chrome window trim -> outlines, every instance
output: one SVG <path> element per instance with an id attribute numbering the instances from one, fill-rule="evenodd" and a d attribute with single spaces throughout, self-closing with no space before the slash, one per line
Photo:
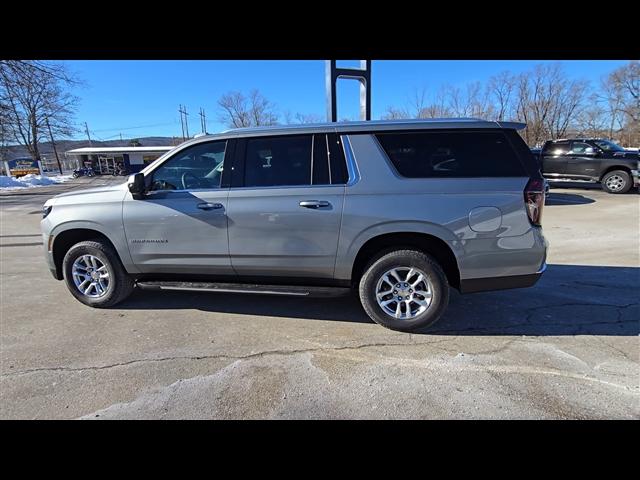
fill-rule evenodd
<path id="1" fill-rule="evenodd" d="M 349 135 L 340 135 L 341 140 L 347 166 L 348 178 L 346 186 L 352 186 L 359 182 L 360 178 L 360 173 L 356 162 L 353 153 L 351 143 L 350 145 Z"/>
<path id="2" fill-rule="evenodd" d="M 285 189 L 308 189 L 322 187 L 344 187 L 344 184 L 317 184 L 315 185 L 298 185 L 266 186 L 235 187 L 230 187 L 231 192 L 232 191 L 257 190 L 262 190 Z"/>

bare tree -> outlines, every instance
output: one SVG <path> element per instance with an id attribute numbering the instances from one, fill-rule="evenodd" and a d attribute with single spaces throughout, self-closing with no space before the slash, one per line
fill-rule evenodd
<path id="1" fill-rule="evenodd" d="M 448 117 L 452 116 L 450 109 L 446 106 L 445 101 L 446 92 L 443 87 L 437 92 L 432 103 L 427 103 L 427 93 L 425 88 L 419 89 L 415 89 L 412 96 L 407 102 L 406 107 L 401 107 L 389 106 L 381 118 L 389 120 L 415 118 L 415 119 L 438 118 Z"/>
<path id="2" fill-rule="evenodd" d="M 631 61 L 630 63 L 617 69 L 602 80 L 600 98 L 607 107 L 610 118 L 608 135 L 624 144 L 635 145 L 640 144 L 640 61 Z"/>
<path id="3" fill-rule="evenodd" d="M 8 138 L 25 146 L 34 160 L 41 160 L 39 144 L 47 138 L 50 130 L 53 137 L 70 136 L 75 130 L 72 120 L 77 104 L 77 98 L 66 90 L 74 81 L 63 64 L 49 64 L 33 61 L 1 61 L 0 66 L 0 104 L 5 113 L 3 120 L 4 129 L 8 134 Z"/>
<path id="4" fill-rule="evenodd" d="M 631 120 L 636 122 L 640 120 L 640 61 L 632 61 L 627 65 L 616 69 L 610 76 L 611 82 L 620 90 L 623 101 L 622 110 Z"/>
<path id="5" fill-rule="evenodd" d="M 2 102 L 0 97 L 0 171 L 4 170 L 4 162 L 6 155 L 7 145 L 10 140 L 8 125 L 8 109 Z"/>
<path id="6" fill-rule="evenodd" d="M 494 101 L 494 114 L 496 120 L 501 121 L 514 118 L 515 113 L 514 100 L 514 92 L 516 88 L 517 78 L 507 70 L 497 75 L 490 78 L 488 85 L 489 95 L 493 97 Z"/>
<path id="7" fill-rule="evenodd" d="M 475 117 L 487 119 L 522 121 L 528 125 L 520 133 L 530 146 L 540 145 L 543 141 L 579 132 L 585 135 L 608 136 L 628 145 L 640 143 L 640 62 L 633 61 L 608 75 L 594 93 L 585 80 L 568 78 L 560 63 L 539 64 L 530 71 L 519 74 L 513 74 L 507 71 L 494 75 L 487 83 L 473 82 L 459 86 L 443 85 L 435 96 L 429 100 L 424 91 L 414 91 L 414 96 L 403 106 L 389 106 L 382 118 L 387 119 L 456 117 Z"/>
<path id="8" fill-rule="evenodd" d="M 446 100 L 447 110 L 453 117 L 466 117 L 489 118 L 493 115 L 493 107 L 490 102 L 489 88 L 483 86 L 481 82 L 473 82 L 465 85 L 464 88 L 448 85 L 443 88 L 443 94 Z"/>
<path id="9" fill-rule="evenodd" d="M 321 115 L 315 114 L 308 114 L 296 113 L 294 117 L 288 109 L 284 114 L 284 119 L 286 124 L 307 124 L 321 123 L 325 120 Z"/>
<path id="10" fill-rule="evenodd" d="M 600 91 L 594 100 L 599 103 L 606 112 L 608 119 L 607 136 L 613 139 L 614 131 L 622 127 L 623 118 L 624 118 L 623 110 L 624 95 L 622 90 L 612 77 L 612 75 L 609 75 L 602 79 L 600 85 Z"/>
<path id="11" fill-rule="evenodd" d="M 579 135 L 591 137 L 601 137 L 606 136 L 608 119 L 609 118 L 607 110 L 602 104 L 595 93 L 588 98 L 588 106 L 583 109 L 577 117 L 575 123 L 576 130 Z"/>
<path id="12" fill-rule="evenodd" d="M 405 109 L 389 106 L 381 118 L 384 120 L 395 120 L 411 118 Z"/>
<path id="13" fill-rule="evenodd" d="M 277 125 L 278 121 L 278 115 L 275 110 L 275 105 L 265 98 L 257 89 L 253 89 L 247 96 L 237 91 L 225 93 L 218 101 L 220 109 L 219 120 L 231 128 Z"/>
<path id="14" fill-rule="evenodd" d="M 569 80 L 559 64 L 543 64 L 535 67 L 532 71 L 523 73 L 518 77 L 516 89 L 517 96 L 516 111 L 517 120 L 527 123 L 523 136 L 529 145 L 537 145 L 547 139 L 564 137 L 571 123 L 580 112 L 587 92 L 588 84 L 582 80 Z"/>

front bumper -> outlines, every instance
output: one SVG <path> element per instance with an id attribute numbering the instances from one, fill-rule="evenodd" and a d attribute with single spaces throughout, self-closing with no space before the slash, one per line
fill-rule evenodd
<path id="1" fill-rule="evenodd" d="M 636 187 L 640 186 L 640 171 L 638 170 L 631 170 L 631 174 L 633 181 L 633 186 Z"/>
<path id="2" fill-rule="evenodd" d="M 54 278 L 61 281 L 62 277 L 59 274 L 55 264 L 53 253 L 50 249 L 53 244 L 53 236 L 48 235 L 50 234 L 42 233 L 43 245 L 43 251 L 46 262 L 49 270 Z"/>

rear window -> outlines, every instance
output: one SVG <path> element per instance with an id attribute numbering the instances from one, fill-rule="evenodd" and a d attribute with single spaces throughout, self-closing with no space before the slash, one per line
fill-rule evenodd
<path id="1" fill-rule="evenodd" d="M 410 178 L 484 177 L 513 177 L 528 176 L 524 168 L 503 132 L 431 131 L 427 132 L 385 133 L 375 135 L 400 175 Z"/>

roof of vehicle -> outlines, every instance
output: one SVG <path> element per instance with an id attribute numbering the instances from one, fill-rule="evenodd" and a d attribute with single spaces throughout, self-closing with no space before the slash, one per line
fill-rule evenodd
<path id="1" fill-rule="evenodd" d="M 507 122 L 491 121 L 474 118 L 434 118 L 432 119 L 410 119 L 343 122 L 265 126 L 257 127 L 232 129 L 215 134 L 198 134 L 193 138 L 181 144 L 178 148 L 184 148 L 188 146 L 213 140 L 221 140 L 239 137 L 252 137 L 278 135 L 286 135 L 324 133 L 365 133 L 383 131 L 441 129 L 510 129 L 519 130 L 525 128 L 526 124 L 518 122 Z M 141 170 L 145 172 L 150 169 L 150 165 Z"/>
<path id="2" fill-rule="evenodd" d="M 577 138 L 568 138 L 556 139 L 547 141 L 547 143 L 551 142 L 551 143 L 555 142 L 564 141 L 610 141 L 608 140 L 603 138 L 589 137 L 579 137 Z"/>
<path id="3" fill-rule="evenodd" d="M 86 147 L 70 150 L 65 152 L 66 154 L 75 155 L 89 154 L 112 153 L 163 153 L 172 150 L 174 146 L 141 146 L 139 147 Z"/>
<path id="4" fill-rule="evenodd" d="M 490 128 L 514 129 L 519 130 L 524 128 L 526 124 L 518 122 L 505 122 L 491 121 L 474 118 L 436 118 L 430 119 L 383 120 L 369 121 L 340 122 L 309 124 L 280 125 L 230 129 L 216 134 L 198 135 L 198 140 L 206 139 L 219 139 L 224 138 L 272 135 L 282 135 L 324 132 L 348 133 L 399 130 L 430 129 Z"/>

